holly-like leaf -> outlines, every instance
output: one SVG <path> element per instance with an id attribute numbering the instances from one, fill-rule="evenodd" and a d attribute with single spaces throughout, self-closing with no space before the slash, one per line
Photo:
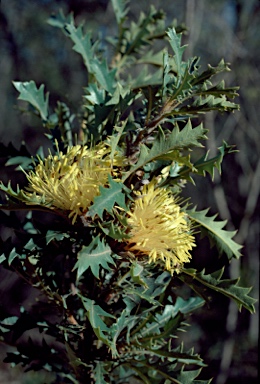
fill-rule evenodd
<path id="1" fill-rule="evenodd" d="M 177 74 L 179 80 L 179 82 L 181 77 L 182 71 L 182 59 L 183 53 L 186 47 L 185 45 L 183 46 L 181 46 L 181 34 L 177 34 L 175 28 L 174 28 L 167 30 L 167 34 L 169 37 L 169 41 L 172 48 L 174 52 L 174 59 L 176 64 Z"/>
<path id="2" fill-rule="evenodd" d="M 205 302 L 202 298 L 198 297 L 192 297 L 187 300 L 184 300 L 180 297 L 178 297 L 174 305 L 166 304 L 161 314 L 157 314 L 154 321 L 146 325 L 145 329 L 141 329 L 141 337 L 147 337 L 148 334 L 150 337 L 163 339 L 172 336 L 172 331 L 177 329 L 181 324 L 185 316 L 179 316 L 180 314 L 184 315 L 194 311 L 198 308 L 202 306 Z"/>
<path id="3" fill-rule="evenodd" d="M 126 16 L 128 12 L 128 8 L 127 7 L 128 1 L 124 0 L 111 0 L 112 5 L 116 18 L 118 26 L 119 25 L 121 25 L 125 19 Z"/>
<path id="4" fill-rule="evenodd" d="M 198 377 L 201 371 L 201 368 L 197 370 L 191 370 L 185 371 L 183 368 L 177 378 L 178 381 L 177 382 L 181 384 L 210 384 L 212 380 L 213 379 L 207 380 L 193 380 Z"/>
<path id="5" fill-rule="evenodd" d="M 226 71 L 230 71 L 230 69 L 227 63 L 225 63 L 223 59 L 222 59 L 216 67 L 212 67 L 211 65 L 208 65 L 208 69 L 207 70 L 203 72 L 192 81 L 192 85 L 195 86 L 193 85 L 203 84 L 213 76 L 221 72 Z"/>
<path id="6" fill-rule="evenodd" d="M 86 309 L 88 318 L 93 328 L 99 328 L 103 331 L 107 331 L 109 329 L 100 316 L 104 317 L 115 318 L 114 316 L 103 310 L 100 306 L 96 304 L 94 300 L 89 299 L 80 295 L 83 304 L 85 309 Z"/>
<path id="7" fill-rule="evenodd" d="M 63 240 L 64 238 L 68 238 L 71 236 L 67 233 L 65 233 L 56 231 L 48 230 L 46 234 L 46 244 L 50 244 L 49 243 L 54 240 L 58 241 L 58 242 Z"/>
<path id="8" fill-rule="evenodd" d="M 97 81 L 101 86 L 104 89 L 111 94 L 113 94 L 115 86 L 115 77 L 116 69 L 109 70 L 107 64 L 108 63 L 104 60 L 101 62 L 96 58 L 92 60 L 91 65 L 90 72 L 94 74 Z"/>
<path id="9" fill-rule="evenodd" d="M 166 137 L 161 135 L 154 141 L 153 145 L 150 150 L 145 144 L 141 144 L 139 158 L 136 164 L 133 165 L 127 173 L 123 176 L 123 181 L 127 179 L 131 174 L 136 172 L 139 168 L 143 168 L 147 164 L 154 160 L 165 159 L 165 156 L 170 152 L 180 149 L 188 149 L 195 146 L 200 147 L 203 145 L 198 141 L 205 138 L 206 131 L 201 124 L 193 129 L 190 121 L 188 121 L 184 128 L 180 132 L 178 125 L 174 128 L 172 132 Z"/>
<path id="10" fill-rule="evenodd" d="M 109 184 L 108 189 L 100 185 L 100 195 L 94 198 L 94 202 L 87 213 L 87 217 L 88 216 L 93 218 L 96 214 L 101 218 L 102 218 L 104 210 L 112 214 L 112 210 L 116 202 L 123 209 L 127 210 L 125 203 L 125 195 L 122 191 L 124 187 L 122 183 L 114 181 L 109 174 Z"/>
<path id="11" fill-rule="evenodd" d="M 30 103 L 39 113 L 43 121 L 47 121 L 48 117 L 48 110 L 49 94 L 44 95 L 44 87 L 43 83 L 38 90 L 34 81 L 29 81 L 31 82 L 13 82 L 14 87 L 20 92 L 18 99 L 26 101 Z"/>
<path id="12" fill-rule="evenodd" d="M 223 159 L 225 155 L 231 153 L 236 152 L 233 145 L 228 145 L 224 140 L 222 146 L 218 148 L 219 152 L 216 156 L 212 158 L 208 158 L 209 154 L 209 151 L 197 161 L 193 164 L 193 168 L 192 170 L 198 175 L 205 176 L 207 172 L 208 173 L 209 173 L 213 181 L 214 179 L 215 168 L 216 169 L 220 172 L 218 173 L 221 174 L 221 167 Z M 179 173 L 180 178 L 186 178 L 190 181 L 194 182 L 190 175 L 191 169 L 191 167 L 186 164 L 184 165 L 186 165 Z"/>
<path id="13" fill-rule="evenodd" d="M 197 113 L 204 113 L 210 111 L 216 110 L 221 111 L 233 111 L 239 109 L 239 105 L 235 103 L 228 101 L 226 96 L 224 95 L 217 97 L 211 94 L 211 95 L 205 97 L 201 96 L 195 99 L 194 103 L 189 107 L 186 109 L 190 112 L 193 113 L 193 111 Z"/>
<path id="14" fill-rule="evenodd" d="M 255 311 L 254 304 L 257 300 L 247 295 L 251 290 L 251 288 L 242 287 L 238 285 L 240 279 L 225 279 L 221 280 L 224 271 L 224 268 L 211 274 L 205 274 L 205 270 L 198 272 L 194 269 L 183 269 L 183 273 L 178 276 L 178 278 L 186 283 L 199 294 L 201 291 L 201 296 L 205 297 L 206 293 L 205 290 L 205 286 L 210 289 L 222 294 L 233 300 L 237 303 L 239 310 L 241 310 L 242 306 L 244 307 L 252 313 L 256 312 Z M 204 289 L 199 286 L 199 284 L 203 284 Z"/>
<path id="15" fill-rule="evenodd" d="M 106 384 L 108 383 L 105 378 L 106 377 L 104 376 L 108 374 L 105 368 L 105 363 L 97 360 L 96 362 L 95 360 L 95 366 L 93 371 L 93 375 L 94 377 L 95 383 L 100 384 Z"/>
<path id="16" fill-rule="evenodd" d="M 228 231 L 223 229 L 227 222 L 228 221 L 215 221 L 217 214 L 211 217 L 207 216 L 209 209 L 207 209 L 200 211 L 196 211 L 196 207 L 191 210 L 186 211 L 190 218 L 197 223 L 200 227 L 202 236 L 206 236 L 210 239 L 211 246 L 216 245 L 217 248 L 220 254 L 225 253 L 230 260 L 232 257 L 239 258 L 241 255 L 240 250 L 242 246 L 238 244 L 232 239 L 235 235 L 237 231 Z"/>
<path id="17" fill-rule="evenodd" d="M 14 169 L 16 170 L 20 170 L 22 166 L 23 170 L 29 169 L 31 164 L 33 163 L 33 159 L 25 156 L 14 156 L 16 157 L 11 157 L 5 164 L 6 166 L 19 165 Z"/>
<path id="18" fill-rule="evenodd" d="M 66 34 L 66 30 L 64 29 L 64 25 L 69 24 L 74 22 L 74 18 L 72 13 L 71 13 L 67 16 L 65 16 L 62 10 L 60 10 L 57 15 L 52 15 L 47 21 L 48 24 L 58 28 L 61 28 Z"/>
<path id="19" fill-rule="evenodd" d="M 78 260 L 75 265 L 73 270 L 77 269 L 77 279 L 79 279 L 88 268 L 91 268 L 91 271 L 96 278 L 99 278 L 99 272 L 101 267 L 109 271 L 110 269 L 107 263 L 114 264 L 114 262 L 111 256 L 111 250 L 109 246 L 102 241 L 98 237 L 93 240 L 89 246 L 83 246 L 81 250 L 78 254 Z"/>
<path id="20" fill-rule="evenodd" d="M 94 301 L 80 295 L 79 296 L 82 301 L 83 305 L 87 312 L 87 316 L 90 323 L 93 329 L 93 330 L 98 338 L 100 340 L 110 347 L 112 349 L 113 347 L 112 343 L 104 332 L 109 332 L 109 329 L 103 320 L 102 317 L 111 318 L 115 319 L 115 317 L 105 311 L 98 305 Z M 114 352 L 116 355 L 116 351 L 113 350 L 113 354 Z"/>
<path id="21" fill-rule="evenodd" d="M 95 44 L 92 44 L 91 39 L 91 32 L 84 34 L 83 30 L 83 26 L 75 27 L 74 21 L 65 26 L 66 31 L 71 39 L 74 43 L 73 49 L 82 56 L 85 65 L 89 73 L 94 75 L 97 81 L 103 89 L 112 94 L 114 89 L 115 81 L 115 77 L 116 69 L 110 70 L 108 69 L 106 59 L 100 62 L 95 55 Z"/>
<path id="22" fill-rule="evenodd" d="M 83 30 L 83 26 L 81 24 L 77 29 L 74 24 L 74 20 L 70 23 L 65 25 L 65 29 L 73 43 L 74 43 L 73 49 L 82 56 L 85 65 L 89 72 L 92 72 L 91 68 L 91 64 L 94 56 L 94 48 L 96 48 L 92 45 L 91 38 L 91 33 L 89 32 L 85 34 L 84 34 Z"/>

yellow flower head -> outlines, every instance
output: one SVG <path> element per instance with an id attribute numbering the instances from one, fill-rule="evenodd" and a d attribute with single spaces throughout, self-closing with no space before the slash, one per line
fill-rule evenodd
<path id="1" fill-rule="evenodd" d="M 85 146 L 76 145 L 68 148 L 66 153 L 59 151 L 57 155 L 49 155 L 45 160 L 40 160 L 34 171 L 29 172 L 27 176 L 29 183 L 25 193 L 28 196 L 33 196 L 39 199 L 39 203 L 43 202 L 48 206 L 66 211 L 70 211 L 69 217 L 73 217 L 73 224 L 76 220 L 78 215 L 85 213 L 93 201 L 94 197 L 100 194 L 99 187 L 107 184 L 108 178 L 112 171 L 111 160 L 109 156 L 110 148 L 103 143 L 93 148 L 89 149 Z"/>
<path id="2" fill-rule="evenodd" d="M 157 262 L 161 260 L 165 263 L 165 268 L 171 272 L 180 272 L 183 263 L 187 262 L 191 259 L 190 251 L 195 245 L 195 240 L 191 230 L 191 224 L 188 220 L 187 215 L 182 211 L 175 198 L 168 189 L 160 188 L 156 188 L 156 182 L 152 181 L 147 185 L 145 185 L 142 191 L 136 193 L 137 197 L 135 201 L 133 211 L 129 213 L 130 217 L 128 221 L 131 226 L 130 236 L 126 249 L 138 255 L 147 255 L 149 258 L 149 262 Z"/>

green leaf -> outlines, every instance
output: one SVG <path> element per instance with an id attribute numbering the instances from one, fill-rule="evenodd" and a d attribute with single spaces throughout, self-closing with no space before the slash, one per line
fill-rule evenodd
<path id="1" fill-rule="evenodd" d="M 239 105 L 232 102 L 228 101 L 225 95 L 221 95 L 220 97 L 216 97 L 212 94 L 205 97 L 201 96 L 195 99 L 194 103 L 189 107 L 186 109 L 190 112 L 200 113 L 204 113 L 210 111 L 216 110 L 224 112 L 225 111 L 229 111 L 231 112 L 237 109 L 239 109 Z"/>
<path id="2" fill-rule="evenodd" d="M 144 337 L 148 335 L 151 339 L 152 335 L 159 335 L 155 338 L 160 338 L 170 337 L 173 329 L 176 330 L 180 325 L 183 320 L 183 316 L 178 316 L 180 312 L 182 314 L 187 314 L 193 312 L 200 307 L 204 305 L 205 301 L 199 297 L 192 297 L 187 300 L 183 300 L 181 297 L 177 297 L 176 303 L 174 305 L 170 304 L 166 304 L 161 314 L 158 313 L 155 318 L 155 321 L 147 325 L 146 325 L 145 329 L 141 329 L 141 336 Z M 177 321 L 171 321 L 176 318 Z M 164 330 L 159 331 L 163 328 Z"/>
<path id="3" fill-rule="evenodd" d="M 53 26 L 59 28 L 63 29 L 65 33 L 64 26 L 67 24 L 69 24 L 74 22 L 73 14 L 72 13 L 70 14 L 66 17 L 63 12 L 61 9 L 57 15 L 52 15 L 47 21 L 48 24 Z"/>
<path id="4" fill-rule="evenodd" d="M 116 152 L 119 141 L 122 135 L 127 123 L 127 120 L 125 120 L 121 122 L 121 126 L 115 126 L 114 129 L 112 136 L 109 139 L 109 143 L 111 147 L 111 148 L 110 158 L 113 165 L 113 161 L 115 153 Z"/>
<path id="5" fill-rule="evenodd" d="M 11 264 L 15 258 L 19 257 L 19 255 L 16 251 L 16 248 L 13 248 L 9 255 L 8 260 L 8 264 L 11 265 Z"/>
<path id="6" fill-rule="evenodd" d="M 17 322 L 18 318 L 17 316 L 10 316 L 12 317 L 8 317 L 0 321 L 0 331 L 4 333 L 6 332 L 10 332 L 10 329 L 11 331 L 13 325 Z"/>
<path id="7" fill-rule="evenodd" d="M 230 260 L 233 257 L 238 258 L 242 255 L 239 250 L 243 247 L 231 239 L 236 235 L 236 231 L 231 231 L 223 230 L 223 227 L 226 225 L 227 221 L 214 221 L 217 215 L 211 216 L 213 217 L 206 216 L 209 210 L 210 209 L 206 209 L 202 211 L 196 211 L 196 207 L 191 210 L 187 210 L 186 212 L 192 220 L 199 224 L 201 231 L 202 237 L 206 236 L 210 239 L 211 246 L 216 245 L 217 248 L 220 254 L 225 253 Z"/>
<path id="8" fill-rule="evenodd" d="M 85 309 L 86 309 L 88 318 L 93 328 L 99 328 L 103 331 L 107 331 L 109 329 L 102 319 L 101 316 L 103 317 L 107 317 L 115 319 L 115 316 L 114 316 L 103 310 L 100 306 L 96 304 L 94 300 L 89 299 L 80 295 L 83 304 Z"/>
<path id="9" fill-rule="evenodd" d="M 25 195 L 24 190 L 20 190 L 19 186 L 17 184 L 17 192 L 12 188 L 10 180 L 6 187 L 0 180 L 0 190 L 7 194 L 6 199 L 7 197 L 7 204 L 0 204 L 0 209 L 11 210 L 31 210 L 36 209 L 44 211 L 50 211 L 45 202 L 45 196 L 38 196 L 35 192 L 30 195 Z M 15 200 L 21 201 L 23 203 L 19 203 Z"/>
<path id="10" fill-rule="evenodd" d="M 99 360 L 95 361 L 95 366 L 93 372 L 94 379 L 96 384 L 105 384 L 109 383 L 105 380 L 105 375 L 107 375 L 108 374 L 105 368 L 105 363 L 102 361 L 97 361 Z"/>
<path id="11" fill-rule="evenodd" d="M 49 94 L 44 95 L 44 87 L 43 83 L 38 90 L 34 81 L 29 81 L 31 82 L 12 82 L 15 87 L 20 93 L 18 99 L 26 101 L 30 103 L 39 113 L 43 121 L 47 121 L 48 117 L 48 108 Z"/>
<path id="12" fill-rule="evenodd" d="M 102 219 L 103 214 L 104 210 L 112 214 L 112 210 L 116 202 L 123 209 L 127 210 L 125 203 L 125 196 L 122 191 L 123 187 L 124 187 L 122 183 L 114 181 L 110 175 L 108 177 L 109 181 L 109 185 L 107 189 L 106 187 L 100 186 L 100 195 L 95 197 L 93 205 L 89 209 L 86 215 L 93 218 L 96 214 Z"/>
<path id="13" fill-rule="evenodd" d="M 100 62 L 95 55 L 95 45 L 92 44 L 91 39 L 91 32 L 84 34 L 82 25 L 76 28 L 73 21 L 65 26 L 67 32 L 69 36 L 74 43 L 73 49 L 82 56 L 85 65 L 89 73 L 94 75 L 97 81 L 103 89 L 112 94 L 115 86 L 115 77 L 116 69 L 110 70 L 108 69 L 106 59 Z"/>
<path id="14" fill-rule="evenodd" d="M 181 46 L 181 34 L 177 34 L 175 28 L 174 28 L 167 30 L 167 34 L 169 37 L 169 41 L 175 55 L 174 58 L 176 65 L 178 79 L 180 80 L 182 73 L 182 59 L 183 53 L 186 47 L 187 46 Z"/>
<path id="15" fill-rule="evenodd" d="M 127 5 L 129 1 L 125 0 L 111 0 L 112 5 L 116 18 L 118 26 L 119 25 L 121 25 L 125 19 L 126 15 L 127 15 L 128 11 Z"/>
<path id="16" fill-rule="evenodd" d="M 69 238 L 71 236 L 67 233 L 65 233 L 56 231 L 48 230 L 46 234 L 46 244 L 48 244 L 52 241 L 54 240 L 61 241 L 65 238 Z"/>
<path id="17" fill-rule="evenodd" d="M 87 86 L 89 87 L 84 88 L 87 93 L 84 97 L 86 99 L 93 105 L 99 105 L 104 104 L 105 100 L 105 90 L 103 89 L 99 89 L 97 84 L 95 83 L 91 83 Z"/>
<path id="18" fill-rule="evenodd" d="M 117 352 L 113 349 L 113 346 L 111 342 L 108 338 L 104 333 L 109 331 L 109 329 L 103 320 L 102 317 L 111 318 L 116 318 L 105 311 L 98 305 L 96 304 L 94 300 L 91 300 L 80 295 L 79 296 L 82 301 L 83 305 L 87 312 L 87 316 L 90 323 L 92 327 L 94 332 L 98 338 L 100 340 L 111 348 L 114 355 L 115 354 L 116 356 Z"/>
<path id="19" fill-rule="evenodd" d="M 96 58 L 92 60 L 91 65 L 90 72 L 94 74 L 97 81 L 101 86 L 103 88 L 112 95 L 115 87 L 115 79 L 116 69 L 109 70 L 107 66 L 107 64 L 106 60 L 101 61 L 103 62 L 98 62 L 100 61 Z"/>
<path id="20" fill-rule="evenodd" d="M 132 315 L 130 314 L 131 310 L 131 308 L 127 307 L 121 311 L 120 315 L 115 322 L 111 325 L 110 330 L 110 335 L 112 339 L 112 342 L 114 346 L 114 350 L 116 350 L 117 341 L 120 336 L 121 332 L 126 328 L 127 328 L 127 332 L 126 337 L 127 343 L 130 344 L 130 332 L 133 327 L 137 324 L 139 320 L 139 316 Z"/>
<path id="21" fill-rule="evenodd" d="M 200 147 L 203 145 L 198 141 L 205 138 L 206 131 L 201 124 L 193 129 L 190 121 L 190 119 L 180 132 L 178 124 L 169 135 L 165 137 L 161 135 L 154 141 L 153 145 L 150 150 L 145 144 L 141 144 L 139 158 L 136 164 L 133 165 L 128 172 L 124 175 L 123 180 L 124 181 L 133 173 L 135 173 L 139 168 L 143 168 L 147 164 L 152 161 L 160 159 L 160 158 L 165 159 L 166 154 L 175 150 L 180 149 L 188 149 L 195 146 Z"/>
<path id="22" fill-rule="evenodd" d="M 19 167 L 22 167 L 24 171 L 25 170 L 29 168 L 29 167 L 33 162 L 32 158 L 31 158 L 24 156 L 16 156 L 11 158 L 4 164 L 7 166 L 17 165 L 19 166 L 14 169 L 16 170 L 18 170 L 22 169 Z"/>
<path id="23" fill-rule="evenodd" d="M 195 78 L 192 82 L 192 85 L 204 84 L 206 80 L 208 80 L 213 76 L 221 72 L 226 71 L 230 71 L 228 64 L 224 62 L 223 58 L 216 67 L 212 67 L 211 65 L 208 65 L 208 69 Z"/>
<path id="24" fill-rule="evenodd" d="M 205 176 L 207 171 L 209 173 L 213 181 L 214 179 L 214 175 L 215 167 L 219 172 L 221 175 L 221 166 L 223 159 L 225 155 L 231 153 L 236 152 L 233 145 L 228 145 L 224 140 L 222 146 L 218 148 L 219 152 L 216 156 L 212 158 L 208 158 L 209 152 L 209 151 L 197 161 L 193 165 L 197 175 Z M 179 174 L 181 178 L 185 177 L 191 180 L 192 180 L 189 175 L 190 171 L 190 167 L 186 167 L 181 170 Z"/>
<path id="25" fill-rule="evenodd" d="M 254 304 L 256 300 L 248 295 L 252 288 L 247 288 L 238 286 L 239 278 L 235 279 L 225 279 L 221 280 L 224 270 L 224 266 L 222 269 L 211 274 L 205 274 L 205 270 L 198 272 L 193 269 L 183 269 L 183 273 L 177 276 L 183 281 L 187 284 L 198 293 L 202 292 L 201 296 L 205 297 L 206 294 L 205 289 L 201 288 L 197 283 L 201 284 L 205 286 L 210 289 L 220 293 L 235 301 L 237 304 L 240 311 L 243 306 L 252 313 L 256 312 L 255 311 Z"/>
<path id="26" fill-rule="evenodd" d="M 0 264 L 7 259 L 6 258 L 6 257 L 3 253 L 0 257 Z"/>
<path id="27" fill-rule="evenodd" d="M 193 380 L 198 377 L 201 371 L 201 368 L 197 370 L 192 370 L 186 371 L 185 372 L 183 368 L 177 378 L 180 384 L 193 384 L 195 383 L 200 384 L 198 383 L 204 384 L 208 384 L 213 380 L 205 380 L 201 381 Z"/>
<path id="28" fill-rule="evenodd" d="M 99 272 L 101 267 L 109 271 L 111 270 L 107 263 L 114 264 L 114 262 L 111 256 L 112 251 L 108 245 L 107 245 L 97 237 L 93 240 L 89 246 L 83 246 L 81 250 L 78 254 L 78 260 L 73 269 L 73 270 L 77 269 L 77 281 L 89 267 L 91 271 L 96 278 L 99 278 Z"/>
<path id="29" fill-rule="evenodd" d="M 70 38 L 74 43 L 73 49 L 82 56 L 85 65 L 89 72 L 92 73 L 92 69 L 91 68 L 92 62 L 94 55 L 94 46 L 92 45 L 91 38 L 91 34 L 90 32 L 84 35 L 82 25 L 80 25 L 77 29 L 75 26 L 73 21 L 70 22 L 72 23 L 66 24 L 65 29 L 68 34 Z"/>

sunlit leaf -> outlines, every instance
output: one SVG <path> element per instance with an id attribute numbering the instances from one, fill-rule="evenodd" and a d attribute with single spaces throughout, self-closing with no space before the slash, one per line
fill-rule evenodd
<path id="1" fill-rule="evenodd" d="M 42 120 L 46 121 L 48 118 L 48 108 L 49 94 L 44 95 L 44 85 L 42 84 L 38 89 L 34 81 L 29 81 L 31 82 L 12 82 L 15 87 L 20 93 L 18 99 L 29 102 L 39 113 L 42 119 Z"/>
<path id="2" fill-rule="evenodd" d="M 81 279 L 80 278 L 89 267 L 96 278 L 99 278 L 99 273 L 101 267 L 109 271 L 110 269 L 109 264 L 114 264 L 113 258 L 111 256 L 112 251 L 111 251 L 110 247 L 98 238 L 95 238 L 89 246 L 83 246 L 81 250 L 78 253 L 78 260 L 74 267 L 74 270 L 77 269 L 77 279 Z"/>

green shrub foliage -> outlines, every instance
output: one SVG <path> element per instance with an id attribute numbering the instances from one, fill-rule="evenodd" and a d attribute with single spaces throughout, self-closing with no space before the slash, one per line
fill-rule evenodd
<path id="1" fill-rule="evenodd" d="M 226 223 L 208 215 L 208 210 L 199 211 L 192 204 L 192 198 L 184 201 L 182 192 L 187 183 L 195 183 L 193 175 L 214 177 L 215 170 L 221 172 L 222 159 L 235 149 L 224 141 L 215 158 L 203 152 L 203 143 L 207 138 L 207 131 L 201 122 L 201 116 L 210 111 L 231 112 L 239 108 L 234 102 L 239 87 L 226 87 L 223 80 L 214 81 L 217 74 L 229 71 L 229 65 L 222 60 L 217 66 L 201 70 L 198 56 L 184 61 L 182 39 L 183 27 L 178 25 L 166 26 L 164 13 L 151 8 L 147 15 L 141 14 L 137 22 L 127 23 L 127 2 L 123 0 L 111 0 L 118 29 L 117 37 L 107 37 L 107 44 L 94 41 L 90 32 L 85 31 L 84 25 L 76 26 L 72 15 L 66 16 L 62 13 L 49 19 L 49 24 L 60 29 L 73 44 L 73 50 L 82 57 L 88 76 L 88 83 L 84 90 L 80 112 L 76 116 L 62 100 L 53 111 L 49 105 L 49 94 L 45 92 L 44 85 L 38 87 L 33 80 L 26 82 L 14 82 L 19 98 L 30 105 L 30 111 L 39 117 L 49 140 L 49 151 L 46 155 L 41 147 L 34 157 L 20 155 L 9 158 L 7 165 L 20 165 L 28 180 L 24 188 L 1 182 L 0 188 L 7 198 L 1 206 L 1 210 L 22 210 L 26 212 L 20 228 L 21 245 L 14 245 L 9 241 L 4 245 L 0 260 L 4 268 L 14 271 L 37 292 L 37 309 L 32 317 L 25 308 L 21 308 L 19 315 L 0 319 L 1 340 L 15 344 L 19 337 L 29 330 L 38 330 L 41 336 L 37 343 L 30 336 L 25 347 L 17 346 L 17 352 L 8 353 L 6 362 L 20 363 L 29 369 L 45 369 L 58 375 L 55 382 L 78 383 L 123 383 L 135 380 L 139 383 L 208 383 L 212 380 L 199 380 L 200 371 L 205 364 L 199 355 L 178 341 L 178 332 L 186 327 L 187 317 L 207 302 L 214 291 L 235 301 L 240 309 L 244 307 L 253 313 L 255 300 L 248 295 L 250 289 L 239 285 L 239 278 L 233 280 L 223 277 L 225 266 L 231 259 L 240 257 L 240 247 L 233 239 L 235 233 L 224 229 Z M 197 270 L 191 253 L 199 240 L 198 233 L 209 238 L 211 245 L 217 247 L 223 268 L 210 274 L 205 270 Z M 51 224 L 37 220 L 39 211 L 52 217 Z M 190 297 L 184 299 L 181 292 L 185 285 Z"/>

